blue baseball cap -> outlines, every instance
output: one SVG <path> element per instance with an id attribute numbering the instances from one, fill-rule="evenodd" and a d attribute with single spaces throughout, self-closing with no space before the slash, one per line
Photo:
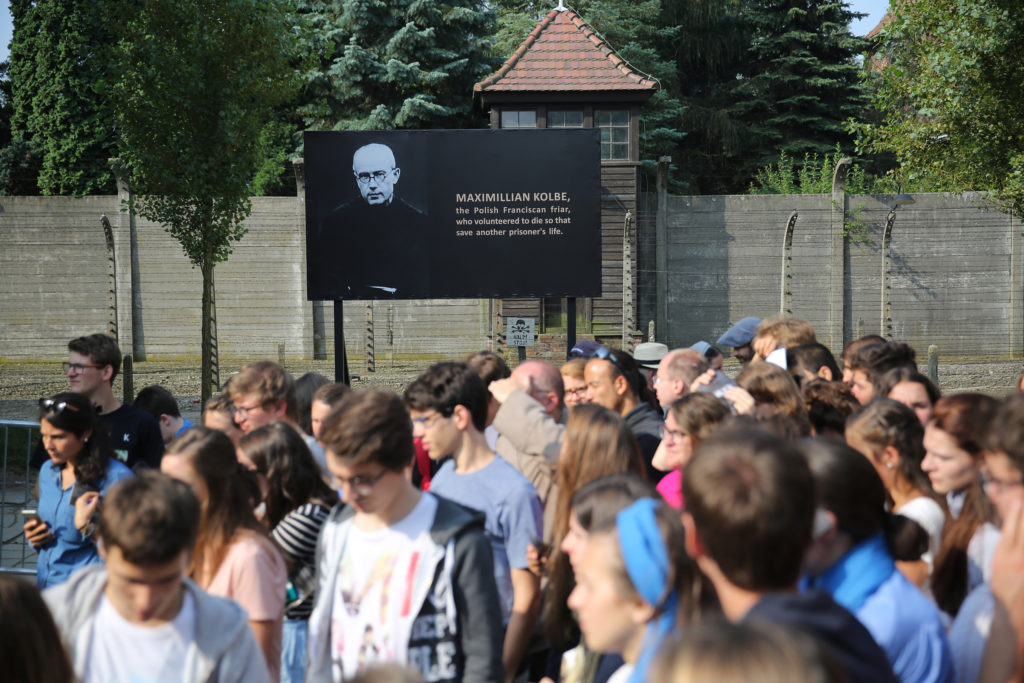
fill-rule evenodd
<path id="1" fill-rule="evenodd" d="M 577 341 L 568 354 L 570 358 L 580 358 L 589 359 L 594 356 L 598 349 L 602 348 L 602 345 L 593 340 L 586 339 L 582 339 Z"/>
<path id="2" fill-rule="evenodd" d="M 761 318 L 755 317 L 746 317 L 734 324 L 717 340 L 717 344 L 735 348 L 744 346 L 750 344 L 755 337 L 757 328 L 761 322 Z"/>

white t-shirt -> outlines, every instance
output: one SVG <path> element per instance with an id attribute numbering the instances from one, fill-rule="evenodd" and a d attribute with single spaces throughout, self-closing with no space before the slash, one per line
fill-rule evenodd
<path id="1" fill-rule="evenodd" d="M 437 508 L 437 499 L 425 493 L 413 510 L 405 518 L 388 528 L 372 532 L 361 531 L 353 523 L 346 540 L 339 569 L 331 616 L 331 637 L 332 674 L 335 681 L 348 679 L 375 663 L 406 660 L 409 630 L 417 615 L 411 612 L 410 601 L 418 556 L 412 552 L 417 538 L 430 532 Z"/>
<path id="2" fill-rule="evenodd" d="M 147 627 L 130 622 L 120 615 L 104 594 L 99 604 L 90 645 L 87 671 L 83 683 L 175 683 L 183 679 L 188 647 L 195 640 L 196 608 L 192 595 L 186 591 L 181 609 L 172 621 L 157 626 Z"/>
<path id="3" fill-rule="evenodd" d="M 945 513 L 940 505 L 932 499 L 926 496 L 919 496 L 900 507 L 897 513 L 916 522 L 928 533 L 929 539 L 928 551 L 920 558 L 928 564 L 930 574 L 934 564 L 934 560 L 940 544 L 945 520 Z"/>

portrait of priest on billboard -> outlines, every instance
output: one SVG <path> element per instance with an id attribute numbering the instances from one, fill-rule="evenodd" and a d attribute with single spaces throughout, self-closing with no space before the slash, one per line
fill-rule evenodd
<path id="1" fill-rule="evenodd" d="M 334 299 L 419 298 L 428 296 L 429 268 L 430 223 L 426 212 L 404 200 L 400 191 L 401 168 L 391 147 L 374 141 L 356 148 L 351 160 L 352 174 L 346 188 L 339 188 L 339 196 L 351 195 L 324 217 L 315 236 L 307 246 L 311 267 L 310 275 L 314 290 L 330 292 Z"/>

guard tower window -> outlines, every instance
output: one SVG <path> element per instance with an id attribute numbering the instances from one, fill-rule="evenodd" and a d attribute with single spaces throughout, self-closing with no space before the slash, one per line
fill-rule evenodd
<path id="1" fill-rule="evenodd" d="M 505 110 L 501 112 L 501 129 L 524 128 L 535 128 L 537 122 L 535 110 Z"/>
<path id="2" fill-rule="evenodd" d="M 583 110 L 554 110 L 549 112 L 548 117 L 548 128 L 554 128 L 583 127 Z"/>
<path id="3" fill-rule="evenodd" d="M 596 125 L 600 128 L 601 146 L 601 160 L 629 160 L 629 110 L 596 110 L 595 115 Z"/>

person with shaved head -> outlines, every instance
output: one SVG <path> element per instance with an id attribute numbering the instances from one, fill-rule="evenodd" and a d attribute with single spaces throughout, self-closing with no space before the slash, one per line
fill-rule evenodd
<path id="1" fill-rule="evenodd" d="M 392 148 L 378 141 L 359 146 L 353 153 L 351 164 L 353 186 L 346 184 L 350 197 L 329 212 L 320 225 L 318 233 L 310 235 L 308 247 L 310 289 L 321 294 L 329 293 L 338 299 L 373 298 L 406 298 L 423 297 L 429 295 L 429 224 L 426 212 L 406 201 L 396 191 L 403 174 Z"/>

